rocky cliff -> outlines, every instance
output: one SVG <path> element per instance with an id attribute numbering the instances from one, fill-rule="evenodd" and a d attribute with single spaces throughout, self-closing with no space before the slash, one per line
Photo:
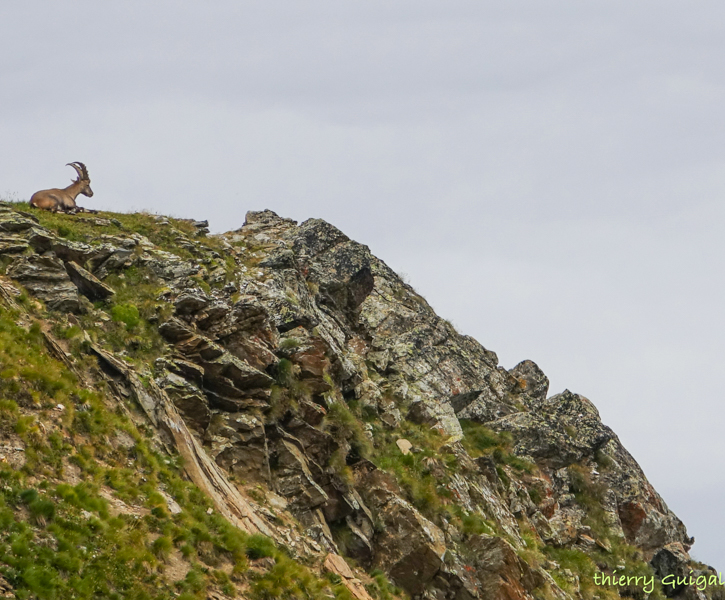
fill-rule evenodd
<path id="1" fill-rule="evenodd" d="M 550 599 L 634 597 L 721 598 L 713 569 L 689 560 L 693 541 L 588 399 L 569 391 L 549 396 L 547 376 L 529 359 L 506 371 L 495 354 L 436 315 L 426 301 L 365 247 L 321 219 L 298 224 L 268 211 L 249 213 L 241 229 L 211 237 L 204 223 L 138 214 L 71 215 L 30 212 L 25 203 L 0 205 L 0 413 L 0 480 L 0 592 L 20 598 L 320 598 Z"/>

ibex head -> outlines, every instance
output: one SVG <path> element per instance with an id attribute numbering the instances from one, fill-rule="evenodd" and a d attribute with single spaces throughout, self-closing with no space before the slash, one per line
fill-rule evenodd
<path id="1" fill-rule="evenodd" d="M 79 162 L 73 162 L 66 165 L 71 166 L 76 170 L 78 177 L 74 183 L 85 184 L 80 188 L 80 193 L 88 197 L 93 197 L 93 192 L 90 186 L 90 178 L 87 169 L 83 163 Z"/>

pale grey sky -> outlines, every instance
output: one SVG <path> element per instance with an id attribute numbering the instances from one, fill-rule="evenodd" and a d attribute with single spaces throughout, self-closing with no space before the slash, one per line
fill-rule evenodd
<path id="1" fill-rule="evenodd" d="M 725 521 L 717 503 L 725 493 L 722 375 L 725 362 L 724 269 L 725 119 L 725 4 L 709 0 L 686 4 L 675 0 L 590 2 L 521 0 L 425 1 L 122 2 L 8 0 L 0 5 L 0 194 L 26 199 L 37 189 L 62 185 L 73 175 L 66 162 L 86 162 L 96 195 L 85 206 L 123 211 L 141 209 L 209 220 L 216 231 L 240 227 L 246 211 L 269 208 L 300 221 L 313 216 L 329 220 L 407 277 L 441 314 L 497 353 L 507 369 L 526 357 L 536 361 L 552 379 L 552 393 L 568 388 L 590 397 L 697 540 L 693 556 L 725 569 Z"/>

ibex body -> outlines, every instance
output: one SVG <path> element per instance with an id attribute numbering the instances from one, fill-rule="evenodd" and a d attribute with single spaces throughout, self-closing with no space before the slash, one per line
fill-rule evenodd
<path id="1" fill-rule="evenodd" d="M 84 209 L 77 207 L 75 200 L 78 195 L 82 194 L 88 197 L 93 197 L 93 192 L 90 186 L 90 180 L 87 169 L 83 163 L 77 162 L 67 164 L 76 170 L 78 177 L 72 184 L 63 189 L 53 189 L 38 191 L 30 198 L 30 206 L 54 212 L 60 211 L 69 212 L 73 212 Z"/>

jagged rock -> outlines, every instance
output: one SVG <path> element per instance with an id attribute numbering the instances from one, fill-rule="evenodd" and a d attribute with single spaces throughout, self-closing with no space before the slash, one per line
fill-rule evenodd
<path id="1" fill-rule="evenodd" d="M 107 244 L 93 246 L 88 244 L 72 241 L 57 237 L 46 230 L 38 227 L 33 227 L 30 231 L 27 238 L 30 245 L 36 252 L 41 253 L 50 251 L 54 252 L 56 256 L 65 262 L 72 261 L 84 267 L 87 261 L 92 260 L 104 260 L 113 252 L 114 248 Z"/>
<path id="2" fill-rule="evenodd" d="M 669 575 L 673 575 L 675 579 L 675 585 L 671 586 L 669 585 L 663 586 L 663 591 L 667 597 L 675 597 L 686 589 L 687 585 L 677 585 L 677 577 L 685 581 L 685 576 L 691 570 L 689 566 L 690 557 L 684 547 L 679 543 L 671 543 L 666 545 L 653 556 L 650 563 L 658 578 L 661 580 Z"/>
<path id="3" fill-rule="evenodd" d="M 328 347 L 324 340 L 317 336 L 312 336 L 301 326 L 287 332 L 281 344 L 280 354 L 288 358 L 295 364 L 299 366 L 299 378 L 305 382 L 313 394 L 323 394 L 331 389 L 331 385 L 325 378 L 331 367 L 330 361 L 327 357 Z M 295 345 L 285 346 L 285 342 L 291 342 Z"/>
<path id="4" fill-rule="evenodd" d="M 441 530 L 401 497 L 401 491 L 389 476 L 379 471 L 365 473 L 358 470 L 358 487 L 366 503 L 377 515 L 383 526 L 382 531 L 374 537 L 374 565 L 385 569 L 394 581 L 412 596 L 423 593 L 428 583 L 432 580 L 443 565 L 443 558 L 446 551 L 445 536 Z"/>
<path id="5" fill-rule="evenodd" d="M 176 318 L 172 318 L 159 325 L 159 331 L 166 340 L 172 343 L 176 343 L 190 338 L 195 335 L 188 325 Z"/>
<path id="6" fill-rule="evenodd" d="M 549 380 L 540 368 L 532 360 L 524 360 L 508 372 L 514 378 L 516 385 L 516 392 L 520 393 L 526 400 L 524 401 L 532 408 L 538 408 L 546 399 L 549 386 Z"/>
<path id="7" fill-rule="evenodd" d="M 514 452 L 520 456 L 531 457 L 548 465 L 553 469 L 560 469 L 593 454 L 615 436 L 611 430 L 602 424 L 597 410 L 589 400 L 567 390 L 545 401 L 537 412 L 518 412 L 493 421 L 487 422 L 487 426 L 496 431 L 507 431 L 512 433 L 516 441 Z"/>
<path id="8" fill-rule="evenodd" d="M 204 372 L 203 368 L 189 361 L 175 357 L 170 359 L 159 358 L 156 362 L 157 371 L 167 370 L 192 382 L 198 386 L 202 384 Z"/>
<path id="9" fill-rule="evenodd" d="M 225 313 L 223 319 L 216 319 L 212 322 L 198 323 L 205 328 L 207 335 L 214 336 L 231 354 L 245 361 L 256 369 L 263 370 L 278 361 L 273 351 L 278 345 L 279 335 L 272 323 L 271 316 L 256 297 L 245 295 L 238 299 L 229 312 Z"/>
<path id="10" fill-rule="evenodd" d="M 378 372 L 387 376 L 391 364 L 397 377 L 394 393 L 404 399 L 426 398 L 438 402 L 474 392 L 486 398 L 495 398 L 499 403 L 506 400 L 506 378 L 497 367 L 498 359 L 494 353 L 485 349 L 472 338 L 458 334 L 452 325 L 436 316 L 428 304 L 383 263 L 373 258 L 371 262 L 371 270 L 375 281 L 374 293 L 370 293 L 359 307 L 360 324 L 371 341 L 370 346 Z"/>
<path id="11" fill-rule="evenodd" d="M 413 447 L 412 443 L 408 440 L 404 439 L 397 439 L 396 444 L 400 450 L 403 455 L 409 455 L 412 447 Z"/>
<path id="12" fill-rule="evenodd" d="M 26 233 L 26 235 L 28 242 L 36 252 L 43 253 L 52 250 L 52 244 L 58 238 L 45 228 L 33 227 Z"/>
<path id="13" fill-rule="evenodd" d="M 178 280 L 189 277 L 196 274 L 200 271 L 200 266 L 194 262 L 181 259 L 177 256 L 168 252 L 153 249 L 146 251 L 140 259 L 141 263 L 149 267 L 157 277 L 169 281 Z M 153 243 L 150 247 L 153 248 Z"/>
<path id="14" fill-rule="evenodd" d="M 268 209 L 261 211 L 250 211 L 246 213 L 244 226 L 243 227 L 245 233 L 254 235 L 258 242 L 262 242 L 274 238 L 278 238 L 280 234 L 296 226 L 297 222 L 291 219 L 280 217 L 274 212 Z M 263 236 L 262 238 L 257 236 Z"/>
<path id="15" fill-rule="evenodd" d="M 316 482 L 310 470 L 310 466 L 305 454 L 299 446 L 289 439 L 282 438 L 276 442 L 274 453 L 276 466 L 273 475 L 277 493 L 288 499 L 291 505 L 298 511 L 313 509 L 327 503 L 328 495 Z"/>
<path id="16" fill-rule="evenodd" d="M 311 219 L 303 223 L 295 232 L 292 242 L 294 251 L 309 267 L 307 278 L 318 286 L 320 292 L 328 301 L 341 310 L 356 310 L 373 289 L 375 283 L 371 268 L 372 256 L 367 247 L 352 241 L 335 227 L 319 219 Z"/>
<path id="17" fill-rule="evenodd" d="M 113 289 L 99 280 L 92 274 L 73 261 L 65 262 L 66 270 L 71 280 L 82 294 L 93 301 L 106 299 L 115 293 Z"/>
<path id="18" fill-rule="evenodd" d="M 137 374 L 124 363 L 99 347 L 91 345 L 92 352 L 99 358 L 104 372 L 110 372 L 121 379 L 131 392 L 154 426 L 159 427 L 169 436 L 184 462 L 184 468 L 189 477 L 212 501 L 217 511 L 232 524 L 251 534 L 261 533 L 278 541 L 278 534 L 264 522 L 218 466 L 204 451 L 196 438 L 191 435 L 186 424 L 164 391 L 151 380 L 146 387 L 141 381 Z"/>
<path id="19" fill-rule="evenodd" d="M 463 438 L 463 432 L 453 407 L 449 404 L 436 403 L 426 399 L 420 399 L 413 402 L 410 407 L 407 415 L 407 419 L 413 422 L 427 425 L 455 441 L 459 440 Z"/>
<path id="20" fill-rule="evenodd" d="M 320 425 L 327 412 L 325 408 L 314 402 L 312 402 L 303 398 L 304 399 L 298 400 L 298 407 L 300 418 L 310 425 L 315 426 Z"/>
<path id="21" fill-rule="evenodd" d="M 12 233 L 17 232 L 24 231 L 36 225 L 36 221 L 30 218 L 21 215 L 17 212 L 2 212 L 0 215 L 0 231 Z"/>
<path id="22" fill-rule="evenodd" d="M 205 294 L 197 290 L 188 290 L 179 295 L 175 301 L 174 304 L 175 313 L 179 315 L 189 315 L 195 313 L 204 308 L 209 304 L 210 300 Z"/>
<path id="23" fill-rule="evenodd" d="M 159 330 L 166 339 L 176 343 L 175 347 L 182 355 L 204 368 L 204 385 L 214 392 L 221 394 L 252 389 L 269 387 L 274 381 L 269 375 L 252 367 L 224 350 L 224 348 L 205 337 L 194 333 L 180 321 L 172 318 L 160 326 Z"/>
<path id="24" fill-rule="evenodd" d="M 22 238 L 14 236 L 0 236 L 0 254 L 11 254 L 24 252 L 28 247 L 27 241 Z"/>
<path id="25" fill-rule="evenodd" d="M 280 248 L 272 251 L 264 260 L 260 261 L 259 266 L 267 268 L 280 269 L 295 268 L 296 265 L 294 253 L 288 249 Z"/>
<path id="26" fill-rule="evenodd" d="M 650 554 L 654 551 L 672 542 L 679 542 L 686 548 L 690 547 L 694 540 L 688 537 L 684 526 L 680 520 L 672 514 L 659 496 L 651 487 L 645 479 L 644 484 L 635 498 L 620 498 L 618 508 L 618 516 L 627 541 L 642 548 Z M 617 490 L 621 490 L 623 487 L 618 478 L 610 483 Z M 625 478 L 631 477 L 632 471 L 623 474 Z M 633 490 L 625 488 L 631 494 Z"/>
<path id="27" fill-rule="evenodd" d="M 240 477 L 245 481 L 270 483 L 269 461 L 264 426 L 259 418 L 245 413 L 229 413 L 216 411 L 211 424 L 207 432 L 207 438 L 211 444 L 210 453 L 218 465 Z"/>
<path id="28" fill-rule="evenodd" d="M 270 387 L 274 380 L 268 375 L 254 368 L 239 359 L 224 351 L 222 347 L 200 337 L 200 335 L 178 343 L 176 348 L 183 354 L 204 368 L 204 385 L 209 386 L 218 381 L 222 386 L 230 383 L 239 390 Z"/>
<path id="29" fill-rule="evenodd" d="M 200 389 L 175 373 L 169 372 L 156 380 L 157 384 L 164 389 L 171 400 L 188 423 L 197 431 L 202 434 L 207 428 L 211 420 L 211 414 L 207 399 Z"/>
<path id="30" fill-rule="evenodd" d="M 367 592 L 363 584 L 354 574 L 343 558 L 338 555 L 330 553 L 326 557 L 323 564 L 323 568 L 327 571 L 339 576 L 352 595 L 355 600 L 373 600 Z"/>
<path id="31" fill-rule="evenodd" d="M 482 534 L 469 537 L 466 542 L 466 568 L 449 568 L 445 570 L 455 576 L 449 578 L 448 586 L 467 591 L 469 598 L 478 598 L 485 600 L 515 599 L 520 600 L 533 600 L 539 595 L 534 593 L 544 582 L 543 576 L 519 557 L 514 547 L 503 538 Z"/>
<path id="32" fill-rule="evenodd" d="M 83 313 L 84 308 L 78 296 L 77 288 L 70 279 L 62 261 L 51 256 L 44 256 L 32 255 L 19 258 L 11 265 L 7 272 L 9 276 L 23 285 L 34 296 L 45 301 L 50 309 L 65 312 Z"/>
<path id="33" fill-rule="evenodd" d="M 374 533 L 370 524 L 368 527 L 370 531 L 366 532 L 359 525 L 352 516 L 349 516 L 344 519 L 350 534 L 345 547 L 345 554 L 362 566 L 369 569 L 374 559 L 374 549 L 372 541 Z M 369 523 L 367 520 L 363 522 L 367 526 Z"/>
<path id="34" fill-rule="evenodd" d="M 161 217 L 164 237 L 194 255 L 193 262 L 163 251 L 142 235 L 105 236 L 101 246 L 70 243 L 35 225 L 8 239 L 23 252 L 23 238 L 56 267 L 71 260 L 100 278 L 132 264 L 147 267 L 167 282 L 156 299 L 159 319 L 173 306 L 176 315 L 158 328 L 169 345 L 155 364 L 155 379 L 141 381 L 133 368 L 98 348 L 96 352 L 112 365 L 108 388 L 121 399 L 136 398 L 163 443 L 179 447 L 189 474 L 214 500 L 214 509 L 234 522 L 253 523 L 252 515 L 264 516 L 251 531 L 265 531 L 288 548 L 291 556 L 318 564 L 326 551 L 342 551 L 365 568 L 381 568 L 418 600 L 533 599 L 571 600 L 586 592 L 581 574 L 540 558 L 528 543 L 531 534 L 539 543 L 585 554 L 612 565 L 626 546 L 628 558 L 642 568 L 638 555 L 661 571 L 696 567 L 685 554 L 693 542 L 587 399 L 567 391 L 547 400 L 548 380 L 535 363 L 525 360 L 508 371 L 499 366 L 497 356 L 435 315 L 426 302 L 365 247 L 319 219 L 298 224 L 266 211 L 248 214 L 244 227 L 208 242 L 182 233 Z M 376 469 L 372 461 L 383 465 L 415 463 L 428 487 L 422 496 L 410 483 Z M 479 421 L 499 434 L 490 448 L 485 438 L 463 440 L 458 418 Z M 347 402 L 360 421 L 347 428 L 324 416 L 334 402 Z M 430 453 L 424 433 L 406 423 L 404 418 L 448 435 L 447 443 Z M 363 435 L 376 447 L 367 460 L 356 455 Z M 276 364 L 286 358 L 294 364 L 287 386 Z M 416 444 L 405 459 L 387 446 L 399 438 L 402 453 L 411 450 L 403 435 Z M 103 317 L 98 310 L 96 329 L 85 334 L 103 341 Z M 338 556 L 330 561 L 339 577 L 351 579 Z M 241 495 L 255 483 L 255 503 L 246 503 Z M 17 257 L 9 272 L 31 263 L 29 256 Z M 0 302 L 14 302 L 0 279 Z M 60 345 L 54 356 L 73 367 Z M 547 571 L 565 583 L 566 592 L 558 587 Z M 49 410 L 50 418 L 59 423 L 62 412 Z M 492 452 L 472 460 L 468 452 Z M 537 463 L 518 463 L 510 453 Z M 439 498 L 424 504 L 431 489 Z M 269 373 L 279 375 L 275 386 Z"/>
<path id="35" fill-rule="evenodd" d="M 100 279 L 104 279 L 107 275 L 113 271 L 128 267 L 133 263 L 133 250 L 129 248 L 115 248 L 104 260 L 102 254 L 89 260 L 89 266 L 96 276 Z"/>
<path id="36" fill-rule="evenodd" d="M 202 330 L 206 331 L 216 323 L 221 322 L 229 312 L 230 308 L 226 302 L 220 301 L 215 301 L 195 315 L 194 317 L 197 327 Z"/>
<path id="37" fill-rule="evenodd" d="M 313 426 L 298 417 L 294 417 L 284 422 L 284 431 L 294 436 L 295 440 L 302 448 L 310 463 L 317 480 L 322 473 L 322 469 L 318 466 L 327 464 L 331 456 L 340 446 L 329 433 Z"/>
<path id="38" fill-rule="evenodd" d="M 455 395 L 451 398 L 450 403 L 459 419 L 467 419 L 482 423 L 487 423 L 514 413 L 519 412 L 517 407 L 509 401 L 503 401 L 504 393 L 498 388 L 488 388 L 481 390 L 476 390 Z"/>

